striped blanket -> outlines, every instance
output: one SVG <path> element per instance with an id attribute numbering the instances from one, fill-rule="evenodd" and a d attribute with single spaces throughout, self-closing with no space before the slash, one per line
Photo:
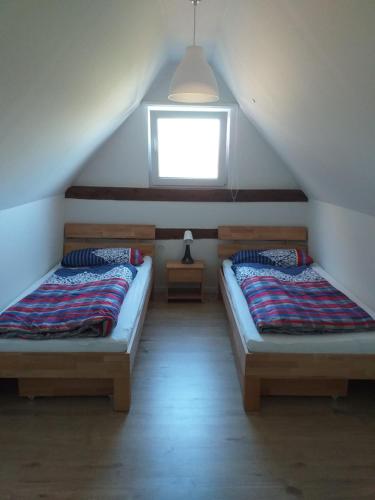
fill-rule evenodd
<path id="1" fill-rule="evenodd" d="M 49 339 L 55 339 L 75 337 L 103 337 L 109 335 L 116 323 L 123 300 L 137 272 L 136 268 L 129 264 L 117 266 L 111 265 L 86 268 L 61 268 L 49 277 L 40 287 L 6 310 L 0 316 L 0 338 Z"/>
<path id="2" fill-rule="evenodd" d="M 307 266 L 291 268 L 281 268 L 259 264 L 241 264 L 232 267 L 244 295 L 258 331 L 262 333 L 313 334 L 355 332 L 375 330 L 375 320 L 361 308 L 333 286 L 315 271 Z"/>

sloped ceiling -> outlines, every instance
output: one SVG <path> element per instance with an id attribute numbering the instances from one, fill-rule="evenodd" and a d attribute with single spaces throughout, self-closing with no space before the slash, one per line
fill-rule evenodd
<path id="1" fill-rule="evenodd" d="M 165 31 L 161 7 L 158 1 L 135 0 L 0 0 L 0 209 L 42 198 L 63 191 L 77 173 L 77 169 L 87 157 L 126 117 L 137 105 L 163 62 Z"/>
<path id="2" fill-rule="evenodd" d="M 165 57 L 176 60 L 191 41 L 192 8 L 188 0 L 64 0 L 3 0 L 0 5 L 0 205 L 8 206 L 38 198 L 60 191 L 70 182 L 84 160 L 124 119 L 139 102 Z M 204 46 L 216 71 L 220 72 L 244 111 L 288 164 L 310 197 L 375 215 L 375 0 L 202 0 L 198 13 L 198 42 Z"/>
<path id="3" fill-rule="evenodd" d="M 307 0 L 247 1 L 232 2 L 233 7 L 227 11 L 218 48 L 217 61 L 234 94 L 244 110 L 258 125 L 286 161 L 311 197 L 375 215 L 375 2 L 371 0 Z"/>
<path id="4" fill-rule="evenodd" d="M 198 17 L 198 37 L 212 55 L 215 69 L 220 71 L 243 110 L 264 134 L 290 167 L 304 189 L 311 197 L 375 215 L 375 0 L 237 0 L 229 1 L 202 0 Z M 175 55 L 181 45 L 191 42 L 187 24 L 189 3 L 164 0 L 169 17 L 171 55 Z M 177 6 L 183 12 L 184 19 L 176 13 Z"/>

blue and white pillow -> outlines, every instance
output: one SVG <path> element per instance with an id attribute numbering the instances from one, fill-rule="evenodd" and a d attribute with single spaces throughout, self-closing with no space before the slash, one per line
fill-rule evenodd
<path id="1" fill-rule="evenodd" d="M 278 249 L 260 250 L 262 249 L 248 250 L 244 249 L 237 252 L 230 257 L 234 265 L 242 263 L 255 263 L 259 264 L 270 265 L 287 268 L 290 267 L 310 265 L 314 260 L 305 252 L 299 249 Z"/>
<path id="2" fill-rule="evenodd" d="M 108 264 L 115 265 L 125 264 L 140 265 L 143 263 L 143 256 L 141 250 L 134 248 L 86 248 L 88 249 L 74 250 L 65 255 L 61 264 L 65 267 L 82 267 L 106 265 Z"/>

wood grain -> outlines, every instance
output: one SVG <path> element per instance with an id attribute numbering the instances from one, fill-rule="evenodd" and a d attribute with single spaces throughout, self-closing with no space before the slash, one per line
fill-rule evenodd
<path id="1" fill-rule="evenodd" d="M 218 254 L 220 259 L 230 258 L 234 253 L 244 249 L 254 249 L 297 248 L 301 250 L 308 251 L 308 233 L 306 227 L 294 226 L 219 226 L 218 231 L 218 238 L 221 240 L 228 240 L 227 242 L 218 244 Z"/>
<path id="2" fill-rule="evenodd" d="M 220 293 L 224 303 L 229 323 L 229 327 L 228 331 L 230 335 L 230 340 L 231 342 L 239 380 L 241 387 L 244 407 L 247 408 L 253 403 L 248 400 L 249 392 L 245 386 L 246 382 L 246 378 L 245 376 L 248 350 L 244 339 L 242 335 L 238 335 L 235 333 L 239 332 L 240 327 L 235 316 L 230 296 L 223 273 L 221 268 L 218 273 L 218 277 Z"/>
<path id="3" fill-rule="evenodd" d="M 39 378 L 20 378 L 18 381 L 18 392 L 20 396 L 32 397 L 45 396 L 55 397 L 58 396 L 92 396 L 109 395 L 113 394 L 113 379 L 89 379 Z"/>
<path id="4" fill-rule="evenodd" d="M 296 189 L 240 189 L 235 193 L 228 189 L 216 189 L 160 188 L 111 187 L 95 186 L 70 186 L 65 193 L 65 198 L 77 199 L 100 200 L 110 200 L 149 201 L 172 202 L 227 202 L 231 203 L 236 202 L 307 202 L 308 198 L 303 191 Z"/>
<path id="5" fill-rule="evenodd" d="M 307 228 L 298 226 L 218 226 L 218 238 L 221 240 L 231 240 L 262 241 L 260 240 L 269 241 L 280 241 L 284 240 L 291 241 L 307 241 Z"/>
<path id="6" fill-rule="evenodd" d="M 167 261 L 166 265 L 167 281 L 167 300 L 197 300 L 201 301 L 203 298 L 203 286 L 205 263 L 199 260 L 191 264 L 184 264 L 179 261 Z"/>
<path id="7" fill-rule="evenodd" d="M 203 270 L 205 266 L 204 262 L 199 260 L 197 260 L 193 262 L 195 263 L 189 264 L 185 264 L 180 261 L 167 261 L 166 264 L 166 269 L 169 270 L 186 270 L 188 271 L 193 269 L 196 270 Z"/>
<path id="8" fill-rule="evenodd" d="M 129 354 L 130 372 L 131 374 L 133 369 L 137 352 L 143 329 L 144 322 L 146 318 L 148 307 L 152 292 L 154 279 L 154 265 L 153 267 L 153 277 L 148 286 L 145 297 L 144 301 L 144 305 L 142 305 L 140 314 L 134 326 L 134 331 L 127 348 L 127 353 Z M 130 388 L 129 393 L 130 395 Z"/>
<path id="9" fill-rule="evenodd" d="M 154 252 L 155 226 L 151 225 L 110 224 L 66 223 L 64 231 L 65 238 L 63 251 L 64 255 L 73 250 L 77 250 L 87 248 L 116 248 L 120 247 L 139 248 L 144 255 L 153 256 Z"/>
<path id="10" fill-rule="evenodd" d="M 342 397 L 347 395 L 348 387 L 348 381 L 340 379 L 307 379 L 265 379 L 261 380 L 261 394 L 265 396 L 313 396 L 318 397 L 335 395 L 335 397 L 340 396 Z"/>
<path id="11" fill-rule="evenodd" d="M 96 224 L 74 223 L 65 223 L 64 233 L 66 238 L 77 238 L 82 239 L 86 238 L 103 239 L 116 239 L 155 240 L 155 225 L 142 225 L 120 224 Z"/>
<path id="12" fill-rule="evenodd" d="M 128 412 L 130 408 L 130 404 L 131 396 L 130 392 L 131 390 L 131 382 L 128 376 L 121 378 L 115 378 L 113 381 L 113 403 L 115 411 L 124 412 Z"/>
<path id="13" fill-rule="evenodd" d="M 129 359 L 122 353 L 92 353 L 40 353 L 0 352 L 0 377 L 9 378 L 112 378 L 123 375 L 129 371 Z"/>
<path id="14" fill-rule="evenodd" d="M 173 283 L 200 283 L 202 280 L 202 271 L 198 269 L 170 269 L 168 272 L 168 282 Z"/>
<path id="15" fill-rule="evenodd" d="M 303 377 L 316 378 L 347 379 L 364 379 L 371 380 L 375 379 L 375 355 L 357 354 L 311 354 L 263 353 L 250 353 L 246 367 L 246 375 L 251 376 L 256 376 L 260 378 L 299 378 Z"/>
<path id="16" fill-rule="evenodd" d="M 375 431 L 374 384 L 351 383 L 348 398 L 263 397 L 260 415 L 248 415 L 244 413 L 229 340 L 225 309 L 221 303 L 209 302 L 196 304 L 153 302 L 149 308 L 132 377 L 132 404 L 130 413 L 113 413 L 105 397 L 37 398 L 33 401 L 8 394 L 0 394 L 1 425 L 0 430 L 0 496 L 1 500 L 226 500 L 371 500 L 374 496 Z"/>

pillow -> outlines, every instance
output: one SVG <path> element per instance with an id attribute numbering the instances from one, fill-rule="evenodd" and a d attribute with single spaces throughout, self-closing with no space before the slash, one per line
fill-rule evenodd
<path id="1" fill-rule="evenodd" d="M 314 261 L 308 254 L 301 250 L 297 249 L 277 249 L 265 250 L 257 249 L 255 250 L 241 250 L 231 256 L 232 264 L 249 263 L 254 263 L 277 266 L 286 268 L 298 266 L 309 265 Z"/>
<path id="2" fill-rule="evenodd" d="M 129 263 L 133 265 L 139 265 L 143 263 L 143 256 L 141 250 L 134 248 L 87 248 L 89 249 L 74 250 L 65 255 L 61 264 L 65 267 L 78 267 L 97 266 L 111 264 L 125 264 Z"/>

